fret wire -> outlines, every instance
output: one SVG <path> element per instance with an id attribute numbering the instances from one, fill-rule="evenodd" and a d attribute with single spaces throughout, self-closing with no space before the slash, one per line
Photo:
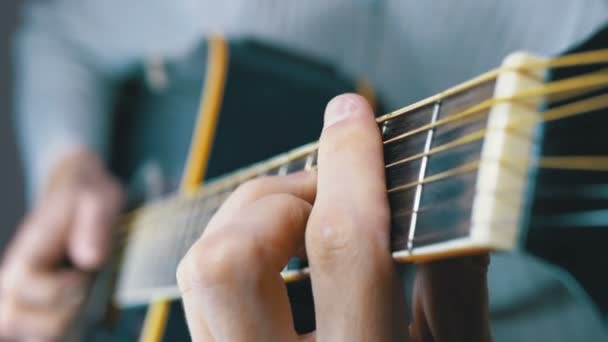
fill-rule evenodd
<path id="1" fill-rule="evenodd" d="M 416 228 L 417 217 L 421 199 L 423 184 L 421 183 L 424 179 L 426 175 L 426 170 L 429 157 L 430 156 L 426 155 L 422 157 L 418 178 L 418 183 L 414 197 L 413 205 L 408 234 L 407 248 L 410 252 L 413 248 L 413 241 Z M 423 153 L 428 153 L 430 149 L 434 133 L 434 128 L 428 131 L 424 147 Z M 441 108 L 441 102 L 435 102 L 431 119 L 431 124 L 436 122 Z"/>
<path id="2" fill-rule="evenodd" d="M 281 166 L 278 171 L 277 175 L 279 176 L 283 176 L 287 175 L 288 171 L 289 164 L 289 160 L 288 162 L 282 165 Z"/>
<path id="3" fill-rule="evenodd" d="M 387 120 L 382 123 L 382 127 L 381 130 L 382 136 L 384 136 L 386 132 L 388 126 L 389 120 Z"/>
<path id="4" fill-rule="evenodd" d="M 314 153 L 312 153 L 307 156 L 304 168 L 304 170 L 308 171 L 312 170 L 314 159 Z"/>

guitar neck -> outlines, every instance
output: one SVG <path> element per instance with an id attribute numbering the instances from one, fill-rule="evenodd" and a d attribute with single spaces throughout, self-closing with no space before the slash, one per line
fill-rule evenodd
<path id="1" fill-rule="evenodd" d="M 544 119 L 538 110 L 546 95 L 567 95 L 581 90 L 580 82 L 543 85 L 543 70 L 550 62 L 519 53 L 507 57 L 502 67 L 410 106 L 382 116 L 376 119 L 383 138 L 387 188 L 391 211 L 391 246 L 395 261 L 422 261 L 488 250 L 508 250 L 515 247 L 525 205 L 528 174 L 537 139 L 535 126 Z M 245 181 L 265 175 L 283 175 L 317 167 L 317 142 L 300 148 L 211 181 L 194 194 L 176 196 L 146 206 L 133 213 L 127 223 L 129 235 L 116 298 L 120 305 L 144 304 L 154 297 L 176 297 L 175 270 L 182 257 L 203 232 L 210 218 L 232 191 Z M 604 78 L 583 80 L 590 87 L 608 83 Z M 572 114 L 577 110 L 572 109 L 550 114 L 556 117 Z"/>

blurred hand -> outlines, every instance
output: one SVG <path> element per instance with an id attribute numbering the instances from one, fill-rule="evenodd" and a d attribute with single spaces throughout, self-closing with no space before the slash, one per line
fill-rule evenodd
<path id="1" fill-rule="evenodd" d="M 345 94 L 332 100 L 326 109 L 325 126 L 320 139 L 318 172 L 301 172 L 286 176 L 265 177 L 250 181 L 236 190 L 210 221 L 204 234 L 191 248 L 178 267 L 177 276 L 193 341 L 296 341 L 300 340 L 339 341 L 490 341 L 486 282 L 487 256 L 457 259 L 420 266 L 416 281 L 414 318 L 409 328 L 404 297 L 390 252 L 389 235 L 390 215 L 386 190 L 381 137 L 371 109 L 361 97 Z M 279 274 L 290 257 L 301 254 L 305 247 L 308 257 L 314 298 L 317 330 L 312 334 L 298 337 L 294 328 L 286 288 Z"/>
<path id="2" fill-rule="evenodd" d="M 70 156 L 58 164 L 35 206 L 26 216 L 7 250 L 0 271 L 0 337 L 21 340 L 58 340 L 63 336 L 85 299 L 92 273 L 104 263 L 109 252 L 111 231 L 122 204 L 122 193 L 118 184 L 108 173 L 99 159 L 91 153 L 82 151 Z"/>

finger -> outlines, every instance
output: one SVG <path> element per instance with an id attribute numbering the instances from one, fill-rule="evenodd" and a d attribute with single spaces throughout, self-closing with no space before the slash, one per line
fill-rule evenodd
<path id="1" fill-rule="evenodd" d="M 286 288 L 280 274 L 287 261 L 303 244 L 305 225 L 312 206 L 307 202 L 290 194 L 272 194 L 259 199 L 238 214 L 233 221 L 225 223 L 221 229 L 206 233 L 191 249 L 179 267 L 178 277 L 189 325 L 197 335 L 192 338 L 197 341 L 207 340 L 230 341 L 272 340 L 290 341 L 297 338 L 293 324 Z M 204 328 L 197 331 L 202 322 Z"/>
<path id="2" fill-rule="evenodd" d="M 111 240 L 112 229 L 120 209 L 120 195 L 119 191 L 113 189 L 114 185 L 108 183 L 104 183 L 94 188 L 81 192 L 78 196 L 78 202 L 69 243 L 69 251 L 72 261 L 80 268 L 87 270 L 94 270 L 100 267 L 107 257 Z"/>
<path id="3" fill-rule="evenodd" d="M 487 270 L 489 262 L 489 256 L 486 254 L 439 261 L 419 265 L 417 270 L 414 291 L 414 320 L 412 324 L 412 328 L 420 338 L 420 341 L 439 341 L 443 340 L 458 341 L 491 341 L 491 336 L 488 307 Z"/>
<path id="4" fill-rule="evenodd" d="M 267 176 L 256 178 L 245 183 L 235 190 L 222 205 L 209 224 L 207 230 L 212 230 L 216 227 L 222 227 L 222 221 L 231 220 L 235 213 L 237 213 L 243 208 L 249 205 L 258 199 L 271 194 L 287 193 L 304 200 L 312 204 L 316 194 L 316 172 L 312 171 L 302 171 L 283 176 Z"/>
<path id="5" fill-rule="evenodd" d="M 318 191 L 306 234 L 306 248 L 308 253 L 315 304 L 317 327 L 317 335 L 320 340 L 388 340 L 401 336 L 406 337 L 406 321 L 398 321 L 404 316 L 394 313 L 402 300 L 389 246 L 389 212 L 385 181 L 381 137 L 370 106 L 361 97 L 354 95 L 343 95 L 332 100 L 326 108 L 325 125 L 321 135 L 318 162 Z"/>

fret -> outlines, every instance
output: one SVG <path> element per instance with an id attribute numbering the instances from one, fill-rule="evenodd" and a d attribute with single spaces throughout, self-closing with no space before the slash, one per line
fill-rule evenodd
<path id="1" fill-rule="evenodd" d="M 278 176 L 282 176 L 287 175 L 289 167 L 289 163 L 288 163 L 281 165 L 278 169 L 277 174 Z"/>
<path id="2" fill-rule="evenodd" d="M 305 163 L 304 170 L 309 171 L 313 169 L 313 167 L 315 167 L 317 163 L 317 158 L 318 154 L 316 151 L 307 155 Z"/>
<path id="3" fill-rule="evenodd" d="M 384 137 L 388 136 L 387 135 L 388 125 L 390 121 L 391 120 L 389 120 L 382 122 L 380 125 L 381 135 Z"/>
<path id="4" fill-rule="evenodd" d="M 425 178 L 426 174 L 427 165 L 429 157 L 428 156 L 424 156 L 421 161 L 418 177 L 419 184 L 416 187 L 408 232 L 407 249 L 411 251 L 413 247 L 413 240 L 416 228 L 418 214 L 422 192 L 423 184 L 419 183 Z M 423 152 L 426 153 L 430 150 L 433 138 L 434 129 L 432 129 L 427 132 L 426 142 L 425 143 Z M 432 124 L 436 122 L 441 108 L 441 101 L 434 104 L 430 123 Z"/>
<path id="5" fill-rule="evenodd" d="M 453 121 L 430 130 L 420 132 L 403 139 L 389 143 L 384 146 L 387 188 L 393 188 L 399 185 L 419 182 L 426 177 L 441 173 L 480 159 L 483 142 L 483 134 L 477 139 L 453 147 L 447 150 L 435 152 L 428 156 L 423 156 L 446 144 L 451 144 L 461 138 L 483 130 L 487 127 L 489 111 L 485 111 L 466 120 Z M 411 252 L 413 248 L 435 242 L 439 239 L 456 236 L 463 231 L 458 224 L 451 226 L 436 226 L 430 218 L 443 215 L 441 210 L 452 210 L 451 218 L 457 213 L 464 218 L 470 217 L 471 210 L 450 202 L 451 206 L 439 205 L 434 206 L 433 201 L 440 203 L 448 202 L 454 187 L 448 180 L 416 186 L 402 191 L 389 193 L 389 200 L 392 212 L 391 245 L 396 250 L 405 250 Z M 390 120 L 386 123 L 384 131 L 388 138 L 400 135 L 415 125 L 425 125 L 454 114 L 482 101 L 491 97 L 495 82 L 490 80 L 462 93 L 447 97 L 439 104 L 429 104 L 418 109 L 413 113 L 408 113 Z M 467 178 L 463 176 L 456 176 L 449 179 Z M 421 122 L 424 117 L 429 122 Z M 420 156 L 412 160 L 411 156 Z"/>

